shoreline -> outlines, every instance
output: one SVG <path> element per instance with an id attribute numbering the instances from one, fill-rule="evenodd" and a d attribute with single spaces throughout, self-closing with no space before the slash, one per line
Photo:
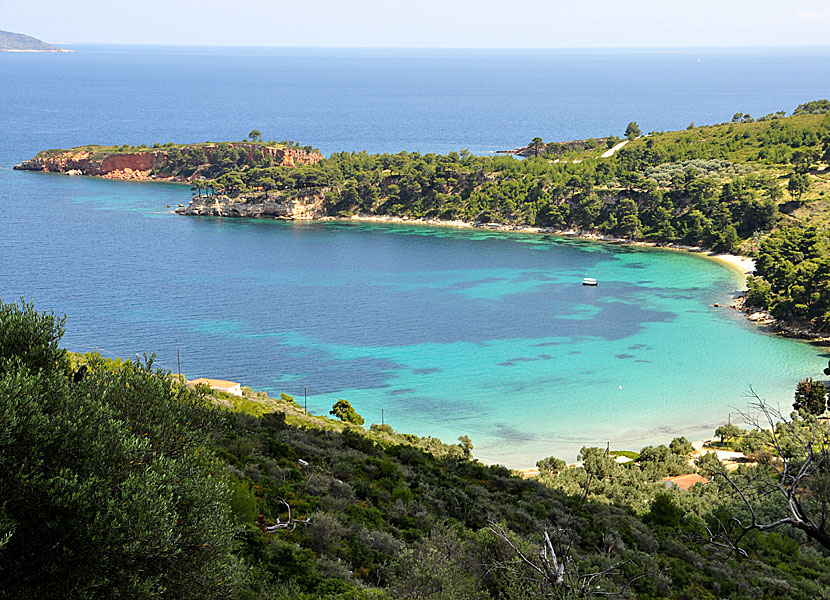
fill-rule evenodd
<path id="1" fill-rule="evenodd" d="M 778 322 L 769 312 L 745 305 L 746 276 L 755 273 L 755 262 L 753 258 L 745 256 L 711 251 L 698 246 L 691 246 L 680 244 L 641 241 L 602 234 L 596 232 L 571 229 L 564 230 L 546 227 L 511 225 L 496 223 L 473 223 L 459 220 L 417 219 L 384 215 L 370 215 L 360 214 L 347 217 L 324 217 L 313 220 L 320 221 L 330 221 L 395 224 L 472 229 L 498 232 L 551 235 L 566 238 L 662 250 L 686 252 L 698 255 L 705 259 L 715 261 L 742 277 L 739 287 L 735 290 L 736 294 L 728 304 L 715 304 L 714 308 L 729 307 L 742 313 L 745 319 L 757 327 L 761 332 L 805 341 L 809 343 L 830 344 L 830 335 L 823 335 L 811 330 L 809 325 L 784 323 Z"/>
<path id="2" fill-rule="evenodd" d="M 639 247 L 686 252 L 699 255 L 705 258 L 715 260 L 727 267 L 744 275 L 752 274 L 755 270 L 755 262 L 751 257 L 710 251 L 698 246 L 652 242 L 618 237 L 583 230 L 514 225 L 508 225 L 497 223 L 474 223 L 458 220 L 424 219 L 415 219 L 383 215 L 368 215 L 363 214 L 346 217 L 324 217 L 316 220 L 325 221 L 368 222 L 457 228 L 464 229 L 478 229 L 510 233 L 540 234 L 579 239 L 594 242 L 602 242 Z"/>
<path id="3" fill-rule="evenodd" d="M 694 469 L 694 461 L 708 453 L 714 454 L 719 461 L 723 464 L 727 471 L 734 471 L 741 465 L 757 465 L 744 452 L 720 449 L 712 445 L 715 441 L 714 437 L 706 439 L 696 440 L 691 442 L 694 449 L 688 456 L 688 462 L 693 473 L 698 471 Z M 511 469 L 524 479 L 533 479 L 541 474 L 540 469 L 535 464 L 534 466 Z M 582 466 L 582 462 L 579 461 L 571 463 L 567 463 L 566 468 L 578 468 Z M 615 462 L 620 463 L 634 462 L 631 459 L 621 459 L 619 455 Z"/>

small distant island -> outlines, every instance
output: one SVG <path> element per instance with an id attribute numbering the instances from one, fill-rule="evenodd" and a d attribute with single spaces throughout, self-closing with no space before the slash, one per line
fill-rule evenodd
<path id="1" fill-rule="evenodd" d="M 49 44 L 29 35 L 5 31 L 0 30 L 0 51 L 5 52 L 72 52 L 74 51 Z"/>

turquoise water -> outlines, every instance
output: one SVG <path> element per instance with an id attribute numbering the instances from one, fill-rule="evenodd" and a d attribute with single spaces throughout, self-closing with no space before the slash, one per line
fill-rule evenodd
<path id="1" fill-rule="evenodd" d="M 713 303 L 727 304 L 742 278 L 722 265 L 698 256 L 537 236 L 422 227 L 336 223 L 297 224 L 184 218 L 166 208 L 189 200 L 188 186 L 119 183 L 13 171 L 10 167 L 42 149 L 92 143 L 184 142 L 239 138 L 255 127 L 267 138 L 297 140 L 329 152 L 344 150 L 443 152 L 468 148 L 476 152 L 515 147 L 538 135 L 554 141 L 620 133 L 633 118 L 646 131 L 728 120 L 737 111 L 759 115 L 830 95 L 829 49 L 707 49 L 667 55 L 647 50 L 562 51 L 247 49 L 81 46 L 73 54 L 0 54 L 0 298 L 7 301 L 21 297 L 68 316 L 65 342 L 70 349 L 127 357 L 155 351 L 160 365 L 175 370 L 179 348 L 185 374 L 231 379 L 272 392 L 301 396 L 308 386 L 310 409 L 322 414 L 340 397 L 349 399 L 370 423 L 385 420 L 397 429 L 452 440 L 470 434 L 478 458 L 523 467 L 550 453 L 572 459 L 585 444 L 634 449 L 678 435 L 707 436 L 735 410 L 745 409 L 748 386 L 787 407 L 798 379 L 819 376 L 828 359 L 822 348 L 762 334 L 733 310 L 711 308 Z M 580 286 L 585 275 L 599 279 L 597 289 Z"/>
<path id="2" fill-rule="evenodd" d="M 635 449 L 682 434 L 694 439 L 709 434 L 732 413 L 746 408 L 749 385 L 767 398 L 788 406 L 797 380 L 819 374 L 828 360 L 820 347 L 763 334 L 734 310 L 710 305 L 728 303 L 743 279 L 736 271 L 698 255 L 532 235 L 410 225 L 249 221 L 181 217 L 166 208 L 189 198 L 187 186 L 127 183 L 15 172 L 19 201 L 7 205 L 0 251 L 5 258 L 0 276 L 0 295 L 7 300 L 21 295 L 68 315 L 66 343 L 74 351 L 97 349 L 108 355 L 129 356 L 145 351 L 158 353 L 161 365 L 176 370 L 176 349 L 180 348 L 185 375 L 231 379 L 276 394 L 286 392 L 300 398 L 308 386 L 310 410 L 324 414 L 338 398 L 347 398 L 370 423 L 384 420 L 398 430 L 453 440 L 464 433 L 472 437 L 478 458 L 523 467 L 552 453 L 572 460 L 585 444 Z M 596 289 L 580 285 L 586 275 L 600 280 Z"/>

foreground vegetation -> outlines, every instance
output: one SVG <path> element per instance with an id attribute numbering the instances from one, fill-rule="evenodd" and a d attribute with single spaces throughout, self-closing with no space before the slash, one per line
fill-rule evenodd
<path id="1" fill-rule="evenodd" d="M 394 598 L 469 599 L 624 597 L 651 598 L 826 598 L 830 583 L 830 549 L 814 534 L 792 524 L 763 532 L 752 526 L 730 538 L 731 516 L 747 524 L 754 515 L 772 520 L 788 515 L 787 501 L 764 490 L 778 479 L 774 468 L 787 464 L 809 474 L 797 496 L 805 513 L 826 533 L 828 462 L 799 441 L 808 437 L 827 453 L 827 427 L 805 412 L 788 421 L 789 443 L 782 451 L 771 436 L 761 438 L 761 448 L 771 450 L 768 462 L 725 477 L 711 455 L 698 466 L 714 482 L 683 492 L 658 484 L 660 477 L 698 469 L 687 462 L 688 441 L 641 450 L 636 460 L 621 466 L 599 448 L 582 449 L 582 468 L 565 469 L 554 458 L 543 462 L 541 481 L 521 480 L 502 467 L 483 465 L 470 458 L 471 442 L 463 437 L 456 446 L 395 433 L 387 426 L 359 427 L 355 408 L 345 401 L 332 407 L 337 419 L 306 416 L 290 397 L 272 398 L 250 391 L 241 399 L 186 386 L 171 374 L 153 369 L 152 361 L 109 361 L 94 355 L 71 356 L 59 346 L 64 320 L 22 304 L 0 304 L 0 594 L 0 598 L 237 598 L 241 599 Z M 747 505 L 734 490 L 742 489 L 752 502 Z"/>

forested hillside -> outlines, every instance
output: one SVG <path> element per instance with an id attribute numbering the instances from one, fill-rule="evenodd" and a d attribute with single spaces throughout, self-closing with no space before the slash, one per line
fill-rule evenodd
<path id="1" fill-rule="evenodd" d="M 769 310 L 779 319 L 822 333 L 830 323 L 830 253 L 827 242 L 827 226 L 830 221 L 830 101 L 820 100 L 799 105 L 788 118 L 783 111 L 755 119 L 741 112 L 734 115 L 731 122 L 673 132 L 653 132 L 641 137 L 635 123 L 629 125 L 630 142 L 610 157 L 602 157 L 603 151 L 620 140 L 607 137 L 603 143 L 556 144 L 536 138 L 529 145 L 536 153 L 521 161 L 510 156 L 480 157 L 464 151 L 440 155 L 402 152 L 398 154 L 336 153 L 316 164 L 297 167 L 229 169 L 213 180 L 197 181 L 194 191 L 218 195 L 210 201 L 254 203 L 324 196 L 323 213 L 343 218 L 359 214 L 538 227 L 556 231 L 574 230 L 626 239 L 700 247 L 720 252 L 738 252 L 759 258 L 758 278 L 753 279 L 748 305 Z"/>
<path id="2" fill-rule="evenodd" d="M 59 346 L 64 320 L 22 304 L 0 304 L 0 591 L 0 598 L 223 598 L 256 599 L 377 598 L 483 599 L 616 597 L 621 598 L 823 598 L 830 583 L 826 426 L 804 411 L 771 432 L 722 431 L 724 437 L 752 446 L 759 462 L 727 475 L 711 455 L 692 466 L 686 440 L 640 451 L 637 461 L 620 465 L 602 449 L 582 449 L 583 467 L 569 469 L 553 458 L 540 462 L 541 479 L 523 480 L 502 467 L 481 465 L 471 457 L 472 442 L 463 436 L 456 445 L 396 433 L 387 425 L 360 426 L 359 400 L 333 406 L 334 419 L 306 416 L 291 397 L 272 398 L 248 390 L 244 399 L 185 385 L 175 376 L 153 368 L 152 361 L 111 361 L 95 355 L 71 356 Z M 697 471 L 713 481 L 683 492 L 657 482 L 662 476 Z M 800 475 L 782 480 L 775 468 Z M 778 482 L 790 497 L 771 487 Z"/>
<path id="3" fill-rule="evenodd" d="M 699 245 L 723 251 L 750 250 L 757 245 L 753 238 L 774 228 L 779 222 L 798 221 L 830 188 L 827 172 L 830 155 L 830 121 L 825 100 L 800 106 L 792 118 L 774 114 L 755 121 L 748 115 L 738 114 L 727 124 L 690 128 L 681 132 L 654 133 L 635 139 L 608 159 L 600 156 L 605 147 L 574 150 L 548 142 L 538 156 L 522 160 L 504 156 L 482 157 L 463 152 L 443 155 L 402 152 L 398 154 L 336 153 L 316 164 L 296 168 L 255 168 L 228 171 L 198 188 L 231 195 L 278 198 L 318 191 L 325 192 L 328 215 L 347 216 L 359 213 L 486 223 L 490 222 L 599 232 L 624 238 Z M 618 141 L 609 137 L 607 145 Z"/>

